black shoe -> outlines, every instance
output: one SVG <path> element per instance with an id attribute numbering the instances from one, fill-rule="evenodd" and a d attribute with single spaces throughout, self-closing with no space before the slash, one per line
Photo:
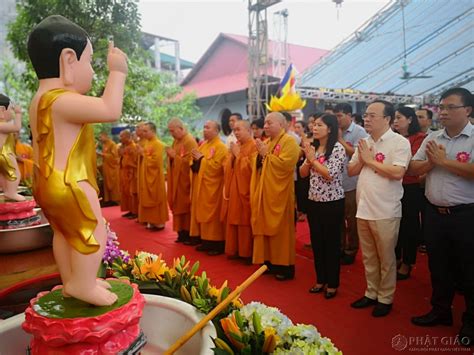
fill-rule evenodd
<path id="1" fill-rule="evenodd" d="M 132 215 L 134 215 L 130 212 L 123 214 L 122 217 L 127 218 L 128 218 Z"/>
<path id="2" fill-rule="evenodd" d="M 396 276 L 397 280 L 406 280 L 411 277 L 410 276 L 412 268 L 411 264 L 410 266 L 409 264 L 408 272 L 405 274 L 398 271 L 397 272 Z"/>
<path id="3" fill-rule="evenodd" d="M 378 303 L 377 300 L 374 300 L 364 296 L 351 304 L 351 307 L 354 308 L 361 309 L 359 308 L 364 308 L 375 305 Z"/>
<path id="4" fill-rule="evenodd" d="M 385 304 L 380 302 L 379 301 L 373 310 L 372 313 L 373 318 L 374 317 L 382 317 L 387 316 L 390 312 L 392 308 L 392 304 Z"/>
<path id="5" fill-rule="evenodd" d="M 411 318 L 411 321 L 414 325 L 426 327 L 430 327 L 434 326 L 439 325 L 451 326 L 453 323 L 452 315 L 449 315 L 441 316 L 432 311 L 430 311 L 430 312 L 424 315 Z"/>
<path id="6" fill-rule="evenodd" d="M 294 278 L 294 275 L 290 275 L 286 273 L 284 274 L 276 274 L 275 277 L 278 281 L 283 281 L 290 280 Z"/>
<path id="7" fill-rule="evenodd" d="M 209 246 L 204 244 L 202 244 L 198 246 L 194 249 L 197 251 L 202 252 L 206 252 L 210 250 Z"/>
<path id="8" fill-rule="evenodd" d="M 131 219 L 135 219 L 139 216 L 136 214 L 131 213 L 128 217 L 125 218 L 133 220 Z"/>
<path id="9" fill-rule="evenodd" d="M 337 293 L 337 289 L 333 290 L 335 291 L 330 291 L 326 290 L 325 297 L 326 299 L 330 299 L 335 297 Z"/>
<path id="10" fill-rule="evenodd" d="M 324 290 L 325 286 L 324 285 L 319 287 L 315 286 L 309 289 L 309 293 L 320 293 Z"/>
<path id="11" fill-rule="evenodd" d="M 223 251 L 219 250 L 209 250 L 207 254 L 210 256 L 215 256 L 223 254 Z"/>
<path id="12" fill-rule="evenodd" d="M 201 239 L 196 237 L 190 237 L 189 240 L 183 242 L 185 243 L 182 244 L 190 246 L 195 246 L 201 244 Z"/>
<path id="13" fill-rule="evenodd" d="M 343 254 L 341 258 L 340 263 L 342 265 L 349 265 L 354 263 L 355 259 L 355 255 L 351 255 L 344 253 Z"/>
<path id="14" fill-rule="evenodd" d="M 458 336 L 460 341 L 460 344 L 466 347 L 469 347 L 474 346 L 474 326 L 469 324 L 464 323 L 461 328 Z"/>

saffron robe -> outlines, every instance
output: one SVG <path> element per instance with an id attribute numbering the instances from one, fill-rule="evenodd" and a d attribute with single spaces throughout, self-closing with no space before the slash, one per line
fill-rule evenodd
<path id="1" fill-rule="evenodd" d="M 173 215 L 173 230 L 177 232 L 190 230 L 191 200 L 191 168 L 192 158 L 191 151 L 198 147 L 195 140 L 189 132 L 180 140 L 173 140 L 172 149 L 176 152 L 176 156 L 172 159 L 168 158 L 167 184 L 168 190 L 168 203 Z"/>
<path id="2" fill-rule="evenodd" d="M 120 157 L 119 157 L 117 145 L 110 139 L 103 144 L 102 152 L 103 154 L 102 159 L 103 161 L 102 166 L 102 170 L 104 193 L 104 201 L 113 201 L 117 202 L 120 201 L 119 167 L 119 163 Z"/>
<path id="3" fill-rule="evenodd" d="M 149 223 L 157 225 L 163 224 L 169 219 L 168 212 L 164 172 L 164 163 L 163 159 L 164 147 L 163 143 L 155 137 L 151 140 L 147 140 L 144 146 L 144 150 L 140 165 L 139 178 L 139 202 L 138 221 L 144 223 Z"/>
<path id="4" fill-rule="evenodd" d="M 250 186 L 253 167 L 257 153 L 257 150 L 254 139 L 251 139 L 241 146 L 239 155 L 236 159 L 232 153 L 233 152 L 229 152 L 224 169 L 225 174 L 223 196 L 223 201 L 221 213 L 221 219 L 226 226 L 226 237 L 225 252 L 229 255 L 236 255 L 247 258 L 252 256 L 252 247 L 253 243 L 251 225 Z"/>
<path id="5" fill-rule="evenodd" d="M 294 219 L 295 205 L 294 182 L 294 171 L 299 157 L 300 149 L 294 138 L 282 131 L 275 139 L 269 139 L 265 142 L 268 148 L 268 152 L 261 165 L 253 170 L 251 182 L 251 223 L 254 236 L 253 263 L 260 264 L 268 261 L 274 265 L 295 265 L 295 230 Z"/>
<path id="6" fill-rule="evenodd" d="M 21 158 L 21 160 L 17 160 L 18 167 L 21 175 L 21 182 L 26 183 L 31 180 L 32 180 L 33 176 L 33 149 L 30 145 L 20 142 L 20 140 L 17 140 L 15 148 L 16 156 Z"/>
<path id="7" fill-rule="evenodd" d="M 198 173 L 192 173 L 192 195 L 190 236 L 200 236 L 202 240 L 213 241 L 224 241 L 225 237 L 224 233 L 223 226 L 220 220 L 220 216 L 222 201 L 222 195 L 224 179 L 224 173 L 223 164 L 228 152 L 226 145 L 222 142 L 218 136 L 209 141 L 205 141 L 198 149 L 204 155 L 200 160 L 200 165 Z"/>
<path id="8" fill-rule="evenodd" d="M 120 161 L 120 206 L 122 211 L 129 211 L 134 214 L 138 214 L 138 205 L 137 188 L 136 173 L 138 158 L 138 153 L 136 145 L 132 140 L 127 146 L 123 146 Z"/>

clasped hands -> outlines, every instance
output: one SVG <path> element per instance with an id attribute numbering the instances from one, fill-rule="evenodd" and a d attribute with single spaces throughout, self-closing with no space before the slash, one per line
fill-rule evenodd
<path id="1" fill-rule="evenodd" d="M 174 159 L 176 156 L 176 152 L 173 148 L 169 147 L 166 147 L 166 154 L 167 154 L 169 158 Z"/>
<path id="2" fill-rule="evenodd" d="M 256 147 L 259 155 L 263 158 L 267 155 L 268 151 L 268 148 L 266 144 L 260 139 L 256 139 L 255 141 L 256 143 Z"/>
<path id="3" fill-rule="evenodd" d="M 191 152 L 191 154 L 193 158 L 193 160 L 198 160 L 202 158 L 204 156 L 198 149 L 194 148 Z"/>
<path id="4" fill-rule="evenodd" d="M 446 149 L 443 145 L 437 144 L 433 139 L 426 144 L 426 155 L 428 159 L 428 162 L 433 166 L 437 165 L 441 165 L 447 160 Z"/>

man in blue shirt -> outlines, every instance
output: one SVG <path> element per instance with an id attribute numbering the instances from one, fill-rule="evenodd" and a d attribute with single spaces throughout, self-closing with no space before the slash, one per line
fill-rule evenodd
<path id="1" fill-rule="evenodd" d="M 459 282 L 464 292 L 466 308 L 462 318 L 462 325 L 459 335 L 461 344 L 468 346 L 473 344 L 474 338 L 474 240 L 472 226 L 474 218 L 474 128 L 469 119 L 473 112 L 473 95 L 469 90 L 462 88 L 453 88 L 442 94 L 439 106 L 439 117 L 444 129 L 431 133 L 425 140 L 410 164 L 409 173 L 413 175 L 427 174 L 425 192 L 428 202 L 426 213 L 425 237 L 429 259 L 432 286 L 431 311 L 424 315 L 412 318 L 412 323 L 419 326 L 452 325 L 451 309 L 455 291 L 455 282 Z"/>

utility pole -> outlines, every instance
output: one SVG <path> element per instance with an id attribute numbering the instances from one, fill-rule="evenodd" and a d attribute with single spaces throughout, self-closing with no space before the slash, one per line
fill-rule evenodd
<path id="1" fill-rule="evenodd" d="M 264 116 L 264 103 L 268 101 L 268 35 L 267 8 L 281 1 L 282 0 L 248 0 L 249 29 L 248 60 L 248 114 L 251 121 Z"/>

